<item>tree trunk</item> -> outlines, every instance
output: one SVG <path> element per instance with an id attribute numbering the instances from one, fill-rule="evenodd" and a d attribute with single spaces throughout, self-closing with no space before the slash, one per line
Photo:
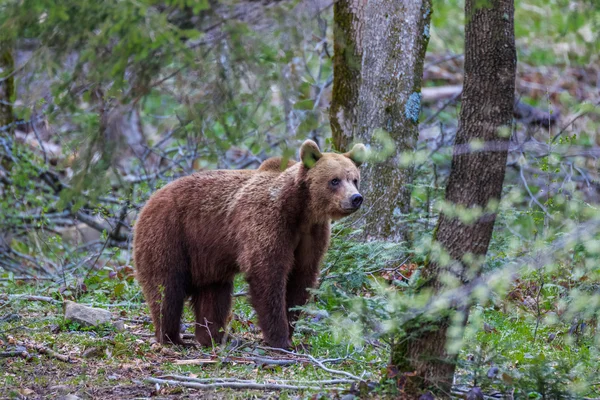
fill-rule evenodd
<path id="1" fill-rule="evenodd" d="M 514 0 L 493 0 L 484 4 L 475 0 L 467 0 L 465 7 L 466 16 L 465 43 L 465 77 L 459 128 L 457 133 L 450 175 L 446 192 L 446 202 L 455 209 L 485 210 L 480 218 L 473 223 L 467 224 L 442 211 L 434 238 L 450 257 L 451 262 L 443 263 L 432 258 L 423 272 L 428 286 L 438 293 L 444 288 L 443 280 L 449 276 L 458 278 L 462 285 L 480 274 L 483 261 L 491 238 L 505 173 L 508 145 L 511 129 L 514 100 L 516 61 L 514 26 Z M 468 315 L 468 299 L 437 322 L 422 329 L 416 327 L 410 330 L 409 339 L 393 349 L 392 362 L 406 371 L 415 371 L 421 380 L 419 386 L 434 388 L 442 395 L 449 393 L 455 369 L 457 355 L 447 352 L 448 327 L 452 321 L 462 327 L 466 322 Z M 469 144 L 474 141 L 485 142 L 483 149 L 469 151 Z"/>
<path id="2" fill-rule="evenodd" d="M 2 136 L 10 136 L 14 130 L 13 124 L 14 120 L 12 103 L 14 102 L 14 95 L 15 93 L 13 71 L 14 73 L 14 62 L 10 45 L 7 41 L 0 40 L 0 144 L 3 140 Z M 2 179 L 7 177 L 3 176 L 10 171 L 11 165 L 9 158 L 0 156 L 0 183 Z M 10 244 L 10 237 L 9 232 L 0 231 L 0 252 L 5 251 Z M 2 187 L 5 185 L 0 185 L 0 201 L 7 195 Z M 3 146 L 4 149 L 10 149 L 11 141 L 9 140 Z"/>
<path id="3" fill-rule="evenodd" d="M 367 0 L 339 0 L 334 2 L 334 27 L 333 88 L 330 109 L 330 120 L 333 141 L 335 148 L 341 151 L 347 151 L 354 137 L 358 120 L 357 115 L 357 110 L 361 79 L 362 43 L 364 16 Z"/>
<path id="4" fill-rule="evenodd" d="M 339 150 L 346 150 L 352 140 L 361 141 L 370 146 L 377 156 L 362 168 L 363 193 L 367 200 L 367 211 L 363 214 L 365 238 L 395 241 L 406 240 L 406 230 L 402 228 L 402 216 L 409 212 L 413 167 L 400 165 L 401 153 L 413 150 L 418 134 L 418 120 L 420 109 L 422 72 L 425 53 L 429 38 L 429 28 L 431 13 L 431 0 L 340 0 L 335 3 L 334 14 L 335 27 L 334 83 L 330 114 L 334 143 Z M 385 159 L 383 152 L 392 156 Z"/>
<path id="5" fill-rule="evenodd" d="M 10 125 L 13 123 L 13 113 L 12 102 L 14 102 L 14 78 L 12 74 L 14 71 L 14 62 L 10 46 L 6 42 L 0 41 L 0 129 L 4 132 L 12 130 Z"/>

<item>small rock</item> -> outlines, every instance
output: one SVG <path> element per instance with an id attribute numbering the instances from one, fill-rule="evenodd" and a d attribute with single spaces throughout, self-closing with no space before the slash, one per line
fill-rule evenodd
<path id="1" fill-rule="evenodd" d="M 85 306 L 71 301 L 65 301 L 64 306 L 65 319 L 69 320 L 88 326 L 97 326 L 101 324 L 110 322 L 111 318 L 111 313 L 107 310 Z"/>
<path id="2" fill-rule="evenodd" d="M 113 374 L 109 375 L 107 377 L 108 380 L 117 380 L 120 378 L 117 375 Z"/>
<path id="3" fill-rule="evenodd" d="M 92 347 L 85 350 L 82 355 L 85 358 L 93 358 L 100 357 L 104 355 L 104 351 L 102 348 L 98 347 Z"/>
<path id="4" fill-rule="evenodd" d="M 61 400 L 80 400 L 80 397 L 77 396 L 72 394 L 68 394 L 61 398 Z"/>
<path id="5" fill-rule="evenodd" d="M 494 366 L 490 367 L 487 373 L 487 377 L 491 379 L 495 377 L 498 373 L 499 372 L 499 368 L 497 366 Z"/>
<path id="6" fill-rule="evenodd" d="M 113 327 L 119 332 L 124 332 L 125 330 L 125 326 L 124 321 L 120 320 L 113 322 Z"/>
<path id="7" fill-rule="evenodd" d="M 343 396 L 342 396 L 340 400 L 352 400 L 357 399 L 355 398 L 357 397 L 352 394 L 347 394 Z"/>
<path id="8" fill-rule="evenodd" d="M 486 322 L 483 323 L 483 328 L 486 333 L 498 332 L 497 331 L 497 329 L 493 326 L 490 324 Z"/>
<path id="9" fill-rule="evenodd" d="M 483 393 L 479 387 L 474 387 L 468 392 L 466 396 L 466 400 L 482 400 L 485 398 L 484 397 Z"/>
<path id="10" fill-rule="evenodd" d="M 21 316 L 17 314 L 8 314 L 0 318 L 0 321 L 9 323 L 10 322 L 19 321 L 21 318 Z"/>
<path id="11" fill-rule="evenodd" d="M 66 393 L 70 390 L 69 386 L 65 385 L 57 385 L 49 387 L 49 390 L 53 392 L 57 392 L 61 394 L 65 394 Z"/>

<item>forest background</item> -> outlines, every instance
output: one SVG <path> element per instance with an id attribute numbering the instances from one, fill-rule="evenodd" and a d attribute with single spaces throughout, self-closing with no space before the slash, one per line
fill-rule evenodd
<path id="1" fill-rule="evenodd" d="M 598 316 L 600 156 L 600 6 L 592 0 L 465 1 L 315 0 L 273 2 L 192 0 L 93 1 L 3 0 L 0 11 L 0 397 L 42 398 L 66 395 L 84 398 L 191 397 L 200 394 L 217 397 L 348 398 L 360 397 L 591 398 L 600 397 Z M 244 280 L 236 281 L 234 310 L 226 344 L 204 349 L 162 347 L 150 342 L 151 325 L 131 261 L 131 240 L 137 214 L 152 192 L 176 178 L 201 170 L 255 168 L 270 155 L 296 159 L 299 144 L 310 137 L 324 149 L 342 151 L 355 141 L 368 144 L 373 154 L 362 174 L 365 203 L 359 217 L 333 224 L 332 245 L 322 268 L 319 286 L 299 321 L 292 354 L 261 347 L 256 317 L 247 300 Z M 90 327 L 65 317 L 62 306 L 66 300 L 111 311 L 109 323 Z M 187 312 L 182 323 L 189 328 L 193 317 Z"/>

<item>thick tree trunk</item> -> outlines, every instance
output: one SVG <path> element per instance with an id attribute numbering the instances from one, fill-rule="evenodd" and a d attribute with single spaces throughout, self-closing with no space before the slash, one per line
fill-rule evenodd
<path id="1" fill-rule="evenodd" d="M 361 79 L 362 47 L 362 41 L 364 18 L 367 0 L 339 0 L 334 2 L 334 28 L 333 89 L 330 110 L 330 121 L 334 146 L 341 151 L 347 151 L 355 135 L 357 120 L 357 110 Z"/>
<path id="2" fill-rule="evenodd" d="M 475 0 L 467 0 L 465 8 L 466 13 L 465 46 L 465 78 L 459 127 L 457 134 L 450 176 L 446 192 L 446 200 L 454 209 L 485 210 L 480 218 L 469 225 L 442 211 L 434 239 L 449 256 L 451 261 L 446 264 L 432 258 L 424 272 L 429 285 L 437 294 L 444 288 L 443 280 L 449 276 L 458 278 L 463 284 L 480 274 L 482 261 L 485 256 L 491 238 L 505 173 L 509 137 L 511 130 L 515 84 L 516 60 L 514 29 L 514 0 L 493 0 L 484 4 Z M 422 379 L 420 386 L 437 389 L 440 394 L 449 393 L 455 369 L 456 354 L 447 353 L 448 328 L 450 319 L 464 326 L 468 316 L 468 299 L 459 308 L 426 329 L 413 328 L 407 341 L 395 348 L 392 357 L 392 362 L 406 371 L 416 371 L 418 377 Z M 481 150 L 465 151 L 473 141 L 486 143 Z"/>
<path id="3" fill-rule="evenodd" d="M 369 145 L 381 159 L 368 162 L 362 169 L 364 186 L 361 190 L 368 200 L 368 210 L 363 214 L 365 238 L 398 241 L 405 240 L 406 232 L 402 227 L 402 216 L 409 212 L 413 168 L 400 165 L 401 153 L 413 150 L 418 134 L 418 121 L 421 97 L 420 93 L 425 51 L 428 43 L 432 0 L 340 0 L 335 3 L 334 15 L 335 25 L 334 85 L 330 114 L 334 143 L 339 150 L 346 150 L 352 140 L 361 141 Z M 385 159 L 382 153 L 392 154 Z"/>

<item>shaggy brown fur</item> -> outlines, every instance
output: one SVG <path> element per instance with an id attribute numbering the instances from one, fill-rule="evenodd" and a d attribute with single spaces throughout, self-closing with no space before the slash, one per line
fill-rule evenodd
<path id="1" fill-rule="evenodd" d="M 294 165 L 297 161 L 288 158 L 287 163 L 282 169 L 282 157 L 271 157 L 262 162 L 257 171 L 273 171 L 280 172 Z"/>
<path id="2" fill-rule="evenodd" d="M 363 145 L 357 145 L 347 154 L 321 153 L 314 142 L 306 140 L 301 149 L 301 162 L 292 164 L 287 170 L 280 171 L 281 160 L 269 162 L 262 170 L 212 171 L 198 173 L 178 179 L 156 192 L 145 205 L 135 226 L 134 254 L 137 276 L 152 314 L 157 341 L 181 344 L 180 323 L 185 298 L 191 297 L 197 322 L 195 336 L 200 344 L 207 346 L 220 341 L 230 312 L 234 276 L 241 271 L 248 281 L 251 301 L 256 310 L 265 341 L 271 346 L 285 348 L 290 346 L 293 329 L 291 325 L 299 315 L 289 309 L 304 304 L 308 298 L 307 288 L 315 286 L 320 262 L 328 246 L 330 231 L 330 221 L 350 214 L 358 209 L 362 200 L 358 192 L 359 172 L 357 166 L 365 159 L 366 151 Z"/>

